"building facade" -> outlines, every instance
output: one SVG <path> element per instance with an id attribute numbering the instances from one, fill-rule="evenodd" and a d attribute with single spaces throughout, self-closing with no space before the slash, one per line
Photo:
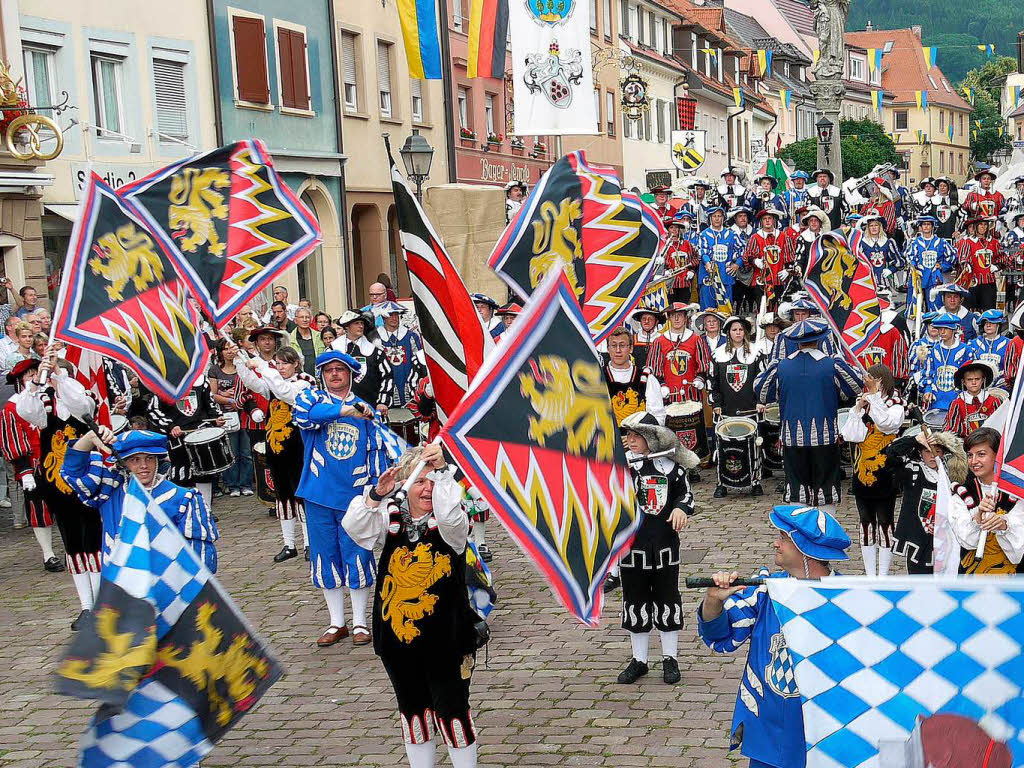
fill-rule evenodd
<path id="1" fill-rule="evenodd" d="M 331 0 L 309 0 L 299 3 L 286 0 L 208 0 L 215 92 L 217 143 L 226 143 L 256 136 L 266 143 L 274 159 L 276 169 L 317 218 L 323 232 L 323 244 L 302 263 L 285 274 L 281 282 L 289 288 L 289 299 L 309 298 L 314 306 L 335 314 L 351 305 L 354 282 L 343 231 L 344 169 L 334 32 L 334 12 Z M 169 13 L 177 13 L 177 6 L 168 5 Z"/>

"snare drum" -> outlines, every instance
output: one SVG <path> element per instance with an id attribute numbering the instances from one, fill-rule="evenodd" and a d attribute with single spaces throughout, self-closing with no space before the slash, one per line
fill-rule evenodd
<path id="1" fill-rule="evenodd" d="M 419 428 L 419 422 L 410 409 L 402 408 L 391 408 L 388 413 L 388 419 L 390 428 L 407 442 L 409 446 L 414 446 L 418 445 L 420 441 Z"/>
<path id="2" fill-rule="evenodd" d="M 741 417 L 727 417 L 720 420 L 714 429 L 718 447 L 718 472 L 719 484 L 730 489 L 742 489 L 751 488 L 761 482 L 761 448 L 762 440 L 758 435 L 758 424 L 752 419 Z"/>
<path id="3" fill-rule="evenodd" d="M 687 401 L 669 404 L 666 408 L 666 427 L 676 433 L 682 445 L 694 452 L 703 463 L 711 457 L 704 423 L 701 402 Z"/>
<path id="4" fill-rule="evenodd" d="M 183 442 L 190 461 L 193 473 L 198 476 L 206 476 L 225 471 L 233 465 L 234 457 L 229 442 L 228 433 L 220 427 L 212 426 L 199 429 L 185 436 Z"/>
<path id="5" fill-rule="evenodd" d="M 111 414 L 111 429 L 114 434 L 118 435 L 124 432 L 130 428 L 130 423 L 127 417 L 117 414 Z"/>
<path id="6" fill-rule="evenodd" d="M 939 432 L 944 430 L 947 412 L 938 408 L 925 413 L 923 417 L 924 422 L 932 432 Z"/>
<path id="7" fill-rule="evenodd" d="M 223 428 L 228 432 L 237 432 L 240 428 L 240 419 L 238 411 L 224 411 L 223 416 L 224 421 Z"/>
<path id="8" fill-rule="evenodd" d="M 780 441 L 781 437 L 781 421 L 780 410 L 777 403 L 766 407 L 760 427 L 760 433 L 763 440 L 762 449 L 764 464 L 769 470 L 783 470 L 783 458 Z"/>
<path id="9" fill-rule="evenodd" d="M 264 441 L 252 445 L 252 456 L 254 475 L 256 483 L 256 496 L 262 502 L 272 507 L 276 506 L 276 497 L 273 480 L 266 463 L 266 445 Z"/>

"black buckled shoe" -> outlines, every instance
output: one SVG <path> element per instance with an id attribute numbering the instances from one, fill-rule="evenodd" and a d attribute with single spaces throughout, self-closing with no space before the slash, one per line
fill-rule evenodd
<path id="1" fill-rule="evenodd" d="M 754 497 L 759 497 L 764 495 L 764 489 L 760 483 L 753 487 L 751 494 Z"/>
<path id="2" fill-rule="evenodd" d="M 724 486 L 718 485 L 713 493 L 713 498 L 723 498 L 728 495 L 727 490 Z"/>
<path id="3" fill-rule="evenodd" d="M 280 563 L 298 556 L 297 550 L 292 547 L 285 546 L 278 554 L 274 556 L 273 561 L 276 563 Z"/>
<path id="4" fill-rule="evenodd" d="M 786 488 L 787 484 L 784 478 L 776 485 L 775 492 L 781 494 L 785 493 Z"/>
<path id="5" fill-rule="evenodd" d="M 71 624 L 71 631 L 78 631 L 82 622 L 90 611 L 83 609 L 78 616 Z"/>
<path id="6" fill-rule="evenodd" d="M 604 593 L 607 594 L 618 588 L 621 584 L 620 576 L 613 575 L 609 575 L 605 581 L 602 588 Z"/>
<path id="7" fill-rule="evenodd" d="M 47 559 L 44 563 L 44 570 L 53 573 L 65 571 L 65 565 L 60 559 L 54 556 Z"/>
<path id="8" fill-rule="evenodd" d="M 689 470 L 688 475 L 688 480 L 692 483 L 700 482 L 702 478 L 698 469 L 694 468 Z"/>
<path id="9" fill-rule="evenodd" d="M 632 657 L 627 667 L 617 676 L 617 682 L 621 684 L 631 684 L 636 682 L 639 678 L 648 674 L 649 670 L 648 665 Z"/>
<path id="10" fill-rule="evenodd" d="M 673 685 L 677 683 L 681 680 L 681 675 L 679 669 L 677 659 L 669 657 L 663 657 L 663 680 L 665 684 Z"/>

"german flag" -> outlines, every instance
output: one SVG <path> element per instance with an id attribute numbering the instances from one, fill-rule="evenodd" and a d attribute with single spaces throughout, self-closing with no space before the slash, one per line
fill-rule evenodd
<path id="1" fill-rule="evenodd" d="M 472 0 L 469 24 L 469 45 L 467 69 L 467 76 L 471 78 L 477 77 L 504 78 L 506 49 L 506 42 L 508 34 L 508 0 Z"/>

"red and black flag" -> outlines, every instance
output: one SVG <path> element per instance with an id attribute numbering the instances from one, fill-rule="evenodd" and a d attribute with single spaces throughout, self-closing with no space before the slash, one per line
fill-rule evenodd
<path id="1" fill-rule="evenodd" d="M 245 140 L 175 163 L 118 190 L 121 196 L 135 204 L 151 230 L 175 262 L 192 295 L 199 301 L 205 314 L 220 329 L 240 308 L 284 271 L 302 260 L 322 242 L 319 222 L 274 170 L 269 152 L 260 140 Z"/>
<path id="2" fill-rule="evenodd" d="M 583 622 L 596 626 L 602 607 L 601 585 L 608 569 L 629 545 L 639 524 L 631 477 L 598 354 L 572 288 L 561 269 L 543 283 L 506 335 L 511 335 L 490 355 L 471 387 L 441 433 L 442 440 L 471 483 L 486 500 L 517 543 L 543 573 L 560 602 Z"/>
<path id="3" fill-rule="evenodd" d="M 59 693 L 102 702 L 82 743 L 82 768 L 150 768 L 154 766 L 193 767 L 257 702 L 282 674 L 281 667 L 162 509 L 132 479 L 127 485 L 120 532 L 105 568 L 95 602 L 56 672 Z"/>
<path id="4" fill-rule="evenodd" d="M 564 269 L 596 344 L 622 323 L 643 295 L 651 276 L 655 258 L 664 247 L 666 231 L 657 214 L 636 195 L 624 190 L 613 168 L 588 163 L 584 151 L 575 151 L 559 159 L 546 173 L 513 218 L 492 251 L 488 263 L 519 296 L 529 297 L 553 268 Z"/>
<path id="5" fill-rule="evenodd" d="M 136 371 L 145 386 L 169 402 L 180 398 L 206 368 L 209 354 L 201 332 L 201 319 L 169 254 L 151 231 L 139 210 L 92 174 L 80 204 L 64 268 L 61 287 L 54 307 L 55 337 L 117 360 Z"/>

